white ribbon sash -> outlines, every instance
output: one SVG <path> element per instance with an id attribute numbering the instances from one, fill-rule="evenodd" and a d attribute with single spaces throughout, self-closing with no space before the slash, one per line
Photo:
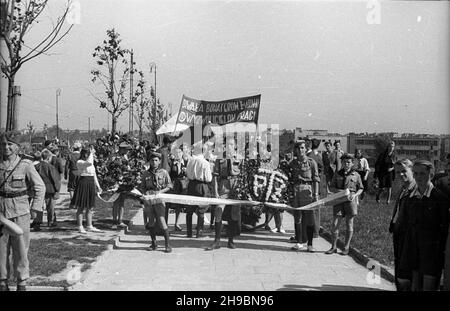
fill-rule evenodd
<path id="1" fill-rule="evenodd" d="M 326 206 L 330 206 L 349 201 L 347 196 L 351 193 L 348 189 L 340 191 L 328 196 L 325 198 L 301 207 L 292 207 L 286 204 L 265 202 L 242 200 L 238 200 L 214 198 L 200 197 L 194 196 L 162 193 L 151 195 L 144 195 L 135 189 L 130 192 L 133 196 L 139 197 L 153 204 L 158 204 L 164 202 L 186 205 L 241 205 L 258 205 L 263 204 L 269 207 L 278 209 L 289 210 L 311 210 Z M 98 196 L 101 200 L 107 203 L 111 203 L 118 199 L 120 194 L 116 193 L 109 199 L 105 200 Z"/>

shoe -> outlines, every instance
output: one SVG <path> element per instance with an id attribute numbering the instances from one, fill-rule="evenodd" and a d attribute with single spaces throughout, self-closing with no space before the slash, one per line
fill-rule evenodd
<path id="1" fill-rule="evenodd" d="M 124 223 L 122 221 L 119 225 L 118 223 L 118 227 L 121 228 L 125 228 L 128 226 Z"/>
<path id="2" fill-rule="evenodd" d="M 179 225 L 175 225 L 175 231 L 182 231 L 182 229 Z"/>
<path id="3" fill-rule="evenodd" d="M 274 228 L 270 230 L 271 232 L 276 233 L 278 232 L 278 229 L 276 228 Z"/>
<path id="4" fill-rule="evenodd" d="M 268 231 L 272 231 L 273 230 L 269 227 L 271 226 L 265 225 L 264 229 Z"/>
<path id="5" fill-rule="evenodd" d="M 315 250 L 312 245 L 308 245 L 307 248 L 307 252 L 314 253 L 315 251 Z"/>
<path id="6" fill-rule="evenodd" d="M 50 227 L 56 227 L 59 225 L 55 222 L 51 223 Z"/>
<path id="7" fill-rule="evenodd" d="M 192 238 L 193 237 L 192 232 L 191 234 L 187 234 L 187 238 Z"/>
<path id="8" fill-rule="evenodd" d="M 92 226 L 90 227 L 85 228 L 88 230 L 86 231 L 93 232 L 102 232 L 102 230 L 96 228 Z"/>
<path id="9" fill-rule="evenodd" d="M 149 250 L 152 251 L 157 249 L 157 245 L 156 242 L 152 241 L 151 245 L 149 246 Z"/>
<path id="10" fill-rule="evenodd" d="M 196 233 L 196 238 L 203 238 L 204 236 L 203 231 L 201 230 Z"/>
<path id="11" fill-rule="evenodd" d="M 112 225 L 111 229 L 116 230 L 118 229 L 118 226 L 116 225 Z"/>
<path id="12" fill-rule="evenodd" d="M 34 224 L 33 227 L 30 228 L 35 232 L 41 231 L 40 225 L 38 224 Z"/>
<path id="13" fill-rule="evenodd" d="M 0 291 L 10 291 L 8 285 L 6 284 L 0 284 Z"/>
<path id="14" fill-rule="evenodd" d="M 211 250 L 220 249 L 220 241 L 215 241 L 213 244 L 206 248 L 206 250 Z"/>
<path id="15" fill-rule="evenodd" d="M 297 243 L 297 238 L 296 240 L 295 236 L 291 236 L 288 242 L 291 243 Z"/>
<path id="16" fill-rule="evenodd" d="M 344 251 L 343 249 L 340 254 L 345 256 L 348 255 L 349 255 L 349 249 L 345 249 L 344 247 Z"/>
<path id="17" fill-rule="evenodd" d="M 81 225 L 78 229 L 78 232 L 84 234 L 88 233 L 87 232 Z"/>
<path id="18" fill-rule="evenodd" d="M 227 245 L 227 247 L 231 249 L 235 249 L 236 247 L 234 243 L 235 242 L 231 242 L 229 241 Z"/>
<path id="19" fill-rule="evenodd" d="M 282 228 L 280 228 L 277 232 L 282 234 L 286 234 L 286 231 Z"/>
<path id="20" fill-rule="evenodd" d="M 169 246 L 167 246 L 164 251 L 166 253 L 171 253 L 172 252 L 172 248 Z"/>
<path id="21" fill-rule="evenodd" d="M 327 254 L 327 255 L 337 253 L 337 249 L 336 248 L 333 248 L 329 249 L 329 250 L 324 253 Z"/>
<path id="22" fill-rule="evenodd" d="M 291 250 L 299 251 L 303 249 L 304 249 L 305 245 L 300 243 L 296 243 L 292 248 L 291 246 Z"/>
<path id="23" fill-rule="evenodd" d="M 17 285 L 17 291 L 26 291 L 26 285 Z"/>

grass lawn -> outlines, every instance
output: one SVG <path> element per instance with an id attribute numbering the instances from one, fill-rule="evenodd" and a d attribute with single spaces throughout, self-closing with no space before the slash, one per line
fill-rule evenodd
<path id="1" fill-rule="evenodd" d="M 383 194 L 379 205 L 375 200 L 375 190 L 370 187 L 371 183 L 371 176 L 369 176 L 369 192 L 361 203 L 358 209 L 358 214 L 354 219 L 354 233 L 351 246 L 357 248 L 364 254 L 374 259 L 387 266 L 393 267 L 393 255 L 392 236 L 388 231 L 390 221 L 395 202 L 396 197 L 400 188 L 399 183 L 394 183 L 393 192 L 390 205 L 386 205 L 386 193 Z M 321 224 L 327 232 L 331 232 L 331 224 L 333 216 L 331 207 L 327 207 L 321 210 Z M 342 220 L 339 233 L 339 238 L 345 242 L 345 221 Z"/>
<path id="2" fill-rule="evenodd" d="M 96 206 L 94 212 L 94 226 L 102 230 L 102 233 L 88 233 L 87 235 L 79 234 L 77 230 L 76 219 L 76 210 L 72 209 L 68 209 L 69 197 L 64 195 L 57 203 L 56 210 L 58 222 L 58 228 L 55 229 L 47 227 L 45 221 L 41 227 L 43 231 L 35 232 L 31 232 L 30 249 L 29 247 L 28 257 L 30 264 L 30 278 L 27 284 L 35 286 L 55 286 L 62 287 L 71 285 L 67 280 L 68 273 L 73 266 L 71 262 L 75 261 L 80 264 L 78 266 L 82 273 L 87 271 L 100 255 L 108 249 L 108 245 L 112 245 L 115 238 L 119 235 L 120 231 L 111 229 L 112 224 L 112 203 L 105 203 L 97 199 Z M 133 205 L 133 200 L 126 200 L 125 205 L 124 222 L 126 223 L 138 212 L 139 208 Z M 10 284 L 14 284 L 13 279 Z"/>

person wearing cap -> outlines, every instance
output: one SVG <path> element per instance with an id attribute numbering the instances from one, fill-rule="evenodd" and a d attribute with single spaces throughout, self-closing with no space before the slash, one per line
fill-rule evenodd
<path id="1" fill-rule="evenodd" d="M 214 197 L 224 199 L 237 199 L 236 189 L 239 175 L 242 169 L 243 159 L 239 157 L 236 148 L 237 143 L 235 137 L 226 137 L 226 149 L 225 158 L 219 159 L 221 158 L 216 159 L 213 175 L 214 191 Z M 207 248 L 207 250 L 220 249 L 220 240 L 222 229 L 222 220 L 226 220 L 228 223 L 226 234 L 228 238 L 227 248 L 235 249 L 234 238 L 240 235 L 241 231 L 241 205 L 214 205 L 215 226 L 215 239 L 212 245 Z"/>
<path id="2" fill-rule="evenodd" d="M 314 160 L 306 155 L 306 142 L 303 140 L 299 140 L 294 145 L 294 153 L 296 158 L 289 164 L 290 174 L 290 181 L 294 187 L 294 199 L 292 203 L 292 207 L 299 207 L 304 206 L 318 200 L 319 196 L 319 185 L 320 179 L 317 164 Z M 307 252 L 314 252 L 313 243 L 315 220 L 315 210 L 307 210 L 305 211 L 294 211 L 294 218 L 295 238 L 296 244 L 290 249 L 298 251 L 301 250 L 305 247 L 304 243 L 307 242 Z M 305 228 L 306 238 L 302 228 L 302 224 Z"/>
<path id="3" fill-rule="evenodd" d="M 74 190 L 75 190 L 78 178 L 78 169 L 76 164 L 80 157 L 80 155 L 81 143 L 77 142 L 73 144 L 73 151 L 67 155 L 64 171 L 64 177 L 67 181 L 68 179 L 67 189 L 69 193 L 70 199 L 71 200 L 73 196 Z M 70 209 L 73 206 L 69 206 Z"/>
<path id="4" fill-rule="evenodd" d="M 165 193 L 171 190 L 173 186 L 168 172 L 164 169 L 160 168 L 161 154 L 152 151 L 148 156 L 150 168 L 142 173 L 142 182 L 139 189 L 144 195 L 148 195 L 161 193 Z M 158 226 L 163 232 L 165 240 L 165 252 L 169 253 L 173 251 L 170 245 L 169 234 L 169 230 L 165 218 L 165 203 L 160 201 L 158 202 L 152 202 L 148 200 L 143 200 L 145 212 L 148 218 L 148 222 L 145 224 L 145 228 L 148 229 L 152 240 L 149 250 L 156 250 L 157 248 L 156 237 Z"/>
<path id="5" fill-rule="evenodd" d="M 449 224 L 449 198 L 441 191 L 432 184 L 431 180 L 434 173 L 434 167 L 432 163 L 426 160 L 416 160 L 413 166 L 413 175 L 417 186 L 406 199 L 404 211 L 404 218 L 406 226 L 406 232 L 399 260 L 399 269 L 411 272 L 412 276 L 411 287 L 411 291 L 421 291 L 438 290 L 442 271 L 444 267 L 445 253 L 445 246 Z"/>
<path id="6" fill-rule="evenodd" d="M 205 158 L 208 148 L 208 144 L 204 144 L 199 142 L 194 145 L 192 158 L 188 161 L 186 169 L 186 175 L 189 180 L 188 189 L 188 195 L 204 197 L 210 197 L 211 195 L 209 187 L 209 184 L 212 180 L 212 175 L 210 163 Z M 203 237 L 204 215 L 210 205 L 205 205 L 197 206 L 188 204 L 186 212 L 187 237 L 192 237 L 192 218 L 194 211 L 197 215 L 197 223 L 196 238 L 200 238 Z"/>
<path id="7" fill-rule="evenodd" d="M 17 290 L 21 291 L 26 290 L 26 282 L 29 277 L 29 269 L 28 252 L 30 240 L 30 210 L 35 211 L 42 211 L 43 202 L 45 194 L 45 187 L 44 183 L 30 160 L 22 159 L 18 156 L 19 145 L 14 134 L 10 132 L 0 134 L 0 213 L 7 219 L 13 222 L 23 230 L 23 235 L 17 236 L 11 235 L 4 231 L 0 239 L 0 291 L 9 290 L 8 283 L 10 277 L 9 273 L 12 272 L 17 280 Z M 13 264 L 10 270 L 9 266 L 10 260 L 9 256 L 12 252 Z M 32 197 L 31 206 L 29 202 L 29 194 Z"/>
<path id="8" fill-rule="evenodd" d="M 337 252 L 337 242 L 339 235 L 339 229 L 341 218 L 345 217 L 346 221 L 346 232 L 344 249 L 340 254 L 345 255 L 349 254 L 350 243 L 353 236 L 353 220 L 357 213 L 358 203 L 359 205 L 358 197 L 363 191 L 364 187 L 360 176 L 353 168 L 353 163 L 354 157 L 350 154 L 346 153 L 341 156 L 342 168 L 334 173 L 330 186 L 332 191 L 336 192 L 347 189 L 350 191 L 348 202 L 344 202 L 333 206 L 332 237 L 332 247 L 324 254 L 332 254 Z"/>

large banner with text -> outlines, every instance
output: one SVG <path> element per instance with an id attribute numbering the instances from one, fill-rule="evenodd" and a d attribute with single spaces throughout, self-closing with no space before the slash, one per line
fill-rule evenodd
<path id="1" fill-rule="evenodd" d="M 258 122 L 261 94 L 258 95 L 238 98 L 221 101 L 207 101 L 194 99 L 183 95 L 177 120 L 177 124 L 182 124 L 190 126 L 200 125 L 203 127 L 209 124 L 223 125 L 238 122 L 254 123 L 257 124 Z"/>

